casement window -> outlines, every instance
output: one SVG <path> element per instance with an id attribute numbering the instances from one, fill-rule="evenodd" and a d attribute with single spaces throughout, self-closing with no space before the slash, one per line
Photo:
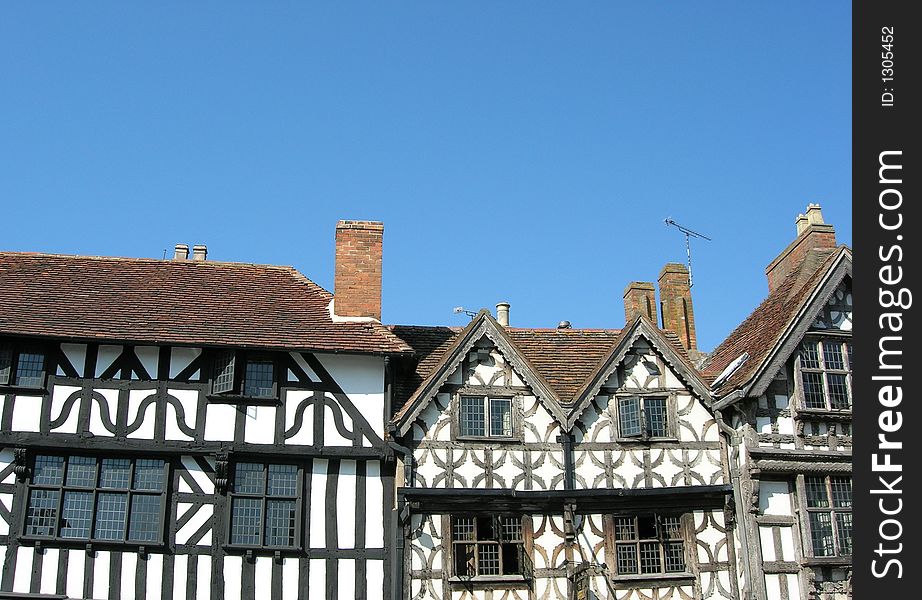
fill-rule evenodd
<path id="1" fill-rule="evenodd" d="M 36 455 L 30 481 L 24 533 L 26 537 L 148 544 L 157 544 L 163 541 L 163 522 L 166 506 L 167 463 L 160 459 L 108 458 L 74 455 L 66 456 L 50 455 Z"/>
<path id="2" fill-rule="evenodd" d="M 850 556 L 852 552 L 852 482 L 849 476 L 805 476 L 804 480 L 807 511 L 809 518 L 809 528 L 814 557 L 836 556 Z"/>
<path id="3" fill-rule="evenodd" d="M 617 402 L 618 410 L 618 429 L 619 437 L 643 439 L 669 437 L 670 433 L 668 413 L 669 400 L 665 397 L 642 396 L 644 397 L 634 396 L 630 397 L 619 397 Z"/>
<path id="4" fill-rule="evenodd" d="M 513 399 L 508 397 L 497 397 L 461 395 L 459 401 L 459 434 L 463 437 L 511 438 L 513 434 Z"/>
<path id="5" fill-rule="evenodd" d="M 840 339 L 825 338 L 821 339 L 805 339 L 800 346 L 799 361 L 800 380 L 804 408 L 811 409 L 841 410 L 851 408 L 852 350 L 851 343 Z"/>
<path id="6" fill-rule="evenodd" d="M 298 465 L 236 462 L 233 482 L 230 493 L 230 544 L 240 546 L 254 546 L 270 548 L 294 548 L 300 544 L 299 526 L 301 475 Z"/>
<path id="7" fill-rule="evenodd" d="M 508 515 L 488 515 L 486 516 L 452 516 L 451 521 L 451 535 L 454 576 L 462 578 L 516 576 L 531 576 L 531 562 L 525 551 L 522 516 Z"/>
<path id="8" fill-rule="evenodd" d="M 276 361 L 270 356 L 264 354 L 250 353 L 229 350 L 218 353 L 215 357 L 213 363 L 212 386 L 212 393 L 216 395 L 237 396 L 252 398 L 274 398 L 278 397 Z"/>
<path id="9" fill-rule="evenodd" d="M 646 514 L 648 515 L 616 515 L 613 519 L 614 531 L 616 574 L 621 575 L 665 574 L 686 572 L 684 529 L 679 515 Z"/>
<path id="10" fill-rule="evenodd" d="M 12 345 L 0 345 L 0 385 L 6 385 L 29 388 L 44 388 L 45 382 L 46 358 L 44 354 L 38 350 L 26 348 L 18 348 Z"/>

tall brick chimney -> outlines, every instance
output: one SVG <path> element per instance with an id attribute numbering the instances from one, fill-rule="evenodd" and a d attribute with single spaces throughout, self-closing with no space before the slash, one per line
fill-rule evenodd
<path id="1" fill-rule="evenodd" d="M 380 320 L 381 314 L 383 222 L 343 220 L 338 222 L 336 229 L 336 256 L 334 290 L 334 312 L 338 317 L 369 317 Z"/>
<path id="2" fill-rule="evenodd" d="M 655 289 L 653 283 L 649 282 L 635 282 L 630 283 L 625 289 L 623 296 L 624 300 L 625 318 L 625 322 L 629 323 L 639 314 L 644 316 L 650 320 L 653 324 L 658 326 L 658 322 L 655 295 Z"/>
<path id="3" fill-rule="evenodd" d="M 773 291 L 792 272 L 797 269 L 812 249 L 819 248 L 835 249 L 836 245 L 835 231 L 832 225 L 824 223 L 820 204 L 808 204 L 806 215 L 800 214 L 795 221 L 797 234 L 796 239 L 790 244 L 765 268 L 769 286 L 769 291 Z"/>
<path id="4" fill-rule="evenodd" d="M 687 350 L 692 351 L 697 350 L 694 316 L 690 289 L 689 272 L 685 265 L 677 263 L 669 263 L 664 266 L 659 275 L 658 280 L 662 317 L 663 328 L 676 333 Z"/>

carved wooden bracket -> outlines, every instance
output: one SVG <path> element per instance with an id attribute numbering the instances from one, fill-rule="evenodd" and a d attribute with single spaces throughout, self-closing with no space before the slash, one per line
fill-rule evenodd
<path id="1" fill-rule="evenodd" d="M 728 531 L 736 526 L 735 502 L 734 497 L 731 493 L 725 496 L 725 501 L 723 509 L 724 515 L 725 526 Z"/>
<path id="2" fill-rule="evenodd" d="M 18 481 L 25 481 L 28 475 L 27 450 L 24 448 L 14 448 L 14 472 Z"/>
<path id="3" fill-rule="evenodd" d="M 564 504 L 564 529 L 565 539 L 567 543 L 572 543 L 576 538 L 575 515 L 575 504 Z"/>
<path id="4" fill-rule="evenodd" d="M 229 479 L 229 457 L 227 453 L 220 453 L 216 455 L 215 482 L 216 489 L 219 494 L 226 494 L 228 489 Z"/>

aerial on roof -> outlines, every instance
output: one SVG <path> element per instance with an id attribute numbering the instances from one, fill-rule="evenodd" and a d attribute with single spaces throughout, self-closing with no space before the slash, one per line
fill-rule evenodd
<path id="1" fill-rule="evenodd" d="M 410 352 L 411 348 L 379 322 L 334 321 L 329 308 L 333 295 L 291 267 L 190 260 L 184 261 L 0 252 L 0 335 L 47 337 L 136 343 L 225 346 L 381 354 Z"/>

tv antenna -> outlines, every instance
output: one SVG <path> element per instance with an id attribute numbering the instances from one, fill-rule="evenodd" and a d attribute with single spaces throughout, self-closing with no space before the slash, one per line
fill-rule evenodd
<path id="1" fill-rule="evenodd" d="M 711 238 L 685 227 L 677 223 L 668 216 L 664 221 L 665 225 L 675 227 L 685 235 L 686 248 L 687 254 L 687 263 L 689 275 L 689 288 L 693 287 L 692 272 L 692 264 L 690 246 L 690 238 L 693 237 L 709 241 L 711 241 Z"/>
<path id="2" fill-rule="evenodd" d="M 453 313 L 458 314 L 464 314 L 472 318 L 472 319 L 477 316 L 476 312 L 468 310 L 461 306 L 453 307 Z"/>

